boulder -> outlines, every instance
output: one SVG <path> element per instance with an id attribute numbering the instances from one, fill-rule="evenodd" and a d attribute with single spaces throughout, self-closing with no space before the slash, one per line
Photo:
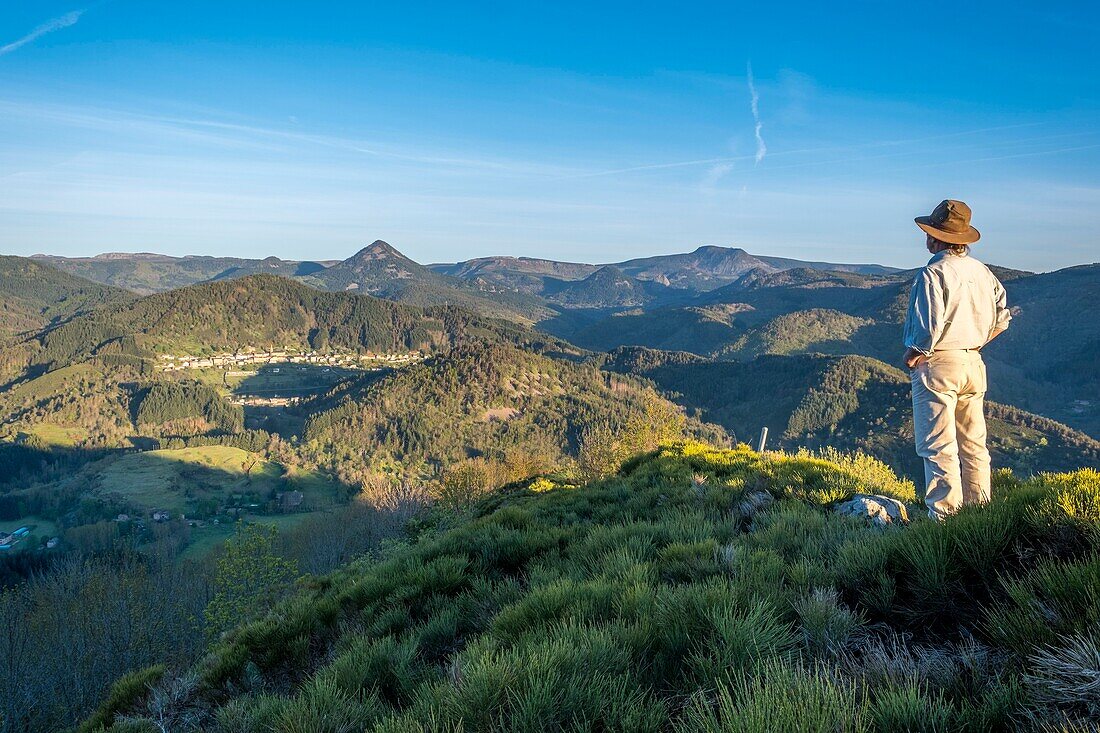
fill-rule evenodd
<path id="1" fill-rule="evenodd" d="M 907 524 L 909 520 L 906 506 L 899 500 L 881 495 L 856 494 L 850 499 L 836 505 L 835 510 L 842 515 L 863 518 L 878 526 L 884 526 L 894 524 Z"/>
<path id="2" fill-rule="evenodd" d="M 742 516 L 751 517 L 761 511 L 768 509 L 776 501 L 770 492 L 759 490 L 746 494 L 741 500 L 738 507 Z"/>

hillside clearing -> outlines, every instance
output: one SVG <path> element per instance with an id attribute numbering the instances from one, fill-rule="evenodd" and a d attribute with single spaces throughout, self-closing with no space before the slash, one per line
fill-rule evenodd
<path id="1" fill-rule="evenodd" d="M 245 494 L 265 500 L 272 492 L 297 490 L 304 495 L 303 502 L 313 506 L 331 506 L 339 500 L 339 489 L 332 481 L 313 471 L 296 468 L 285 468 L 276 462 L 263 460 L 257 455 L 238 448 L 225 446 L 202 446 L 172 450 L 167 449 L 133 453 L 110 459 L 93 468 L 98 494 L 102 496 L 117 496 L 147 510 L 164 509 L 175 515 L 184 514 L 190 516 L 196 513 L 200 500 L 212 499 L 222 502 L 230 500 L 234 494 Z"/>

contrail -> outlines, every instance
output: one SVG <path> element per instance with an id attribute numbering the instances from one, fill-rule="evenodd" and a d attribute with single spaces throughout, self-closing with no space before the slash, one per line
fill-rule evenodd
<path id="1" fill-rule="evenodd" d="M 38 26 L 29 33 L 17 40 L 0 47 L 0 56 L 10 53 L 48 33 L 68 27 L 77 23 L 85 10 L 75 10 L 67 13 Z"/>
<path id="2" fill-rule="evenodd" d="M 747 80 L 751 98 L 751 109 L 755 124 L 755 137 L 757 146 L 755 156 L 755 163 L 758 164 L 763 160 L 767 153 L 767 148 L 761 134 L 762 126 L 758 107 L 759 97 L 757 90 L 755 86 L 751 63 L 750 61 L 747 65 Z"/>

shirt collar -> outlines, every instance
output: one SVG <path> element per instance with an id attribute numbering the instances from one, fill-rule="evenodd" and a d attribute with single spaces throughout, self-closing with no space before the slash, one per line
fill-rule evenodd
<path id="1" fill-rule="evenodd" d="M 944 250 L 940 252 L 933 255 L 930 259 L 927 264 L 930 265 L 941 260 L 950 255 L 953 256 L 966 256 L 969 254 L 965 252 L 961 254 L 953 255 L 948 250 Z"/>

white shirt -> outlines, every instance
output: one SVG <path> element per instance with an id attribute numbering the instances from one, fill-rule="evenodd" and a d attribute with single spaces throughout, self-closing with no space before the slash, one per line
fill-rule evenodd
<path id="1" fill-rule="evenodd" d="M 1006 304 L 1006 293 L 1002 285 L 988 267 L 968 254 L 957 255 L 945 250 L 933 256 L 916 277 L 912 286 L 904 331 L 904 345 L 927 355 L 936 351 L 960 349 L 978 349 L 986 344 L 994 330 L 1007 329 L 1011 316 Z"/>

